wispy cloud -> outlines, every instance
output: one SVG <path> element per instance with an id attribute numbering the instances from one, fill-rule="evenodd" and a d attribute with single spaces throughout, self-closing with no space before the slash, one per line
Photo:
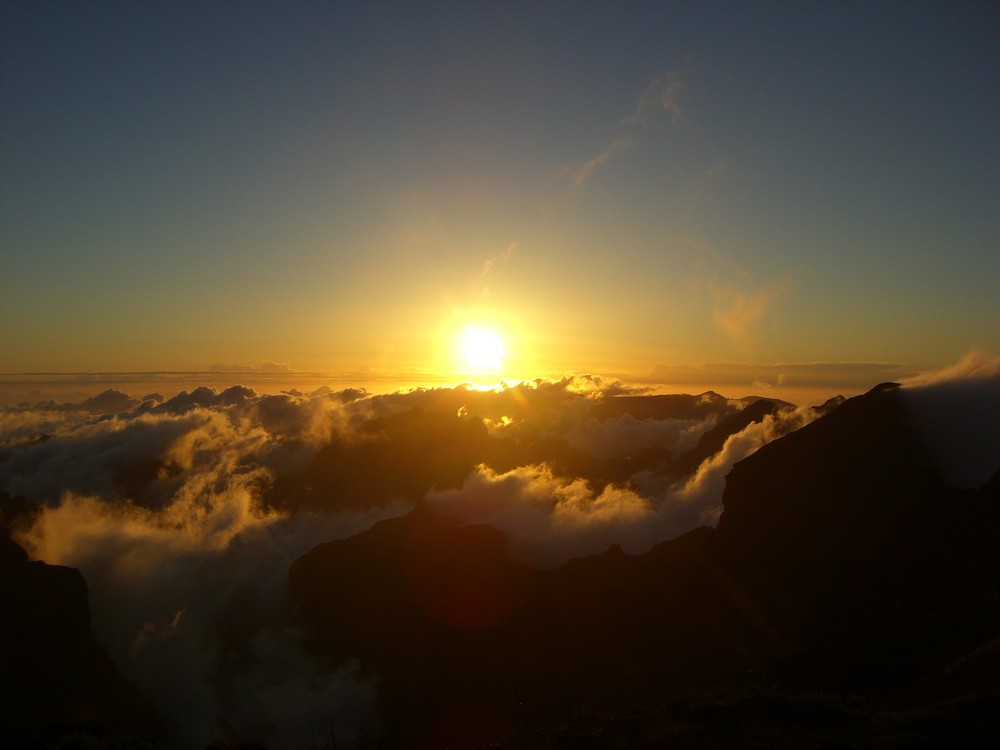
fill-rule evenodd
<path id="1" fill-rule="evenodd" d="M 502 252 L 484 261 L 483 266 L 478 278 L 481 284 L 481 292 L 482 296 L 489 296 L 492 282 L 499 270 L 505 266 L 519 247 L 518 242 L 510 242 Z"/>
<path id="2" fill-rule="evenodd" d="M 666 113 L 671 123 L 676 125 L 684 120 L 684 113 L 681 107 L 680 102 L 685 90 L 685 82 L 683 72 L 679 70 L 671 70 L 658 77 L 651 79 L 645 91 L 638 101 L 634 110 L 631 115 L 622 121 L 622 125 L 631 125 L 644 124 L 657 120 Z"/>
<path id="3" fill-rule="evenodd" d="M 732 338 L 738 338 L 747 334 L 764 316 L 772 306 L 786 291 L 790 283 L 788 279 L 780 279 L 766 283 L 755 283 L 751 273 L 741 272 L 734 283 L 728 284 L 716 284 L 712 286 L 713 304 L 713 319 L 718 328 Z"/>
<path id="4" fill-rule="evenodd" d="M 684 121 L 684 114 L 680 103 L 685 90 L 684 72 L 678 69 L 669 71 L 651 80 L 637 102 L 633 111 L 626 117 L 620 120 L 613 129 L 618 133 L 604 149 L 589 159 L 580 167 L 565 167 L 561 172 L 569 176 L 575 186 L 584 184 L 595 169 L 606 162 L 618 153 L 633 146 L 636 142 L 635 131 L 665 119 L 672 125 L 676 125 Z"/>
<path id="5" fill-rule="evenodd" d="M 975 379 L 984 379 L 1000 377 L 1000 356 L 994 356 L 981 349 L 976 348 L 966 353 L 957 363 L 938 370 L 923 372 L 902 381 L 905 386 L 923 386 L 946 382 Z"/>
<path id="6" fill-rule="evenodd" d="M 581 185 L 588 179 L 593 170 L 605 162 L 622 149 L 629 147 L 634 144 L 634 139 L 630 137 L 623 137 L 615 140 L 603 151 L 591 158 L 588 162 L 571 174 L 574 185 Z"/>

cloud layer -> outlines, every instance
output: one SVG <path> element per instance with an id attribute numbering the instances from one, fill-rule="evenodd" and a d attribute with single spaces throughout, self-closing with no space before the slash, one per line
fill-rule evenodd
<path id="1" fill-rule="evenodd" d="M 717 396 L 647 396 L 616 381 L 586 376 L 522 384 L 487 393 L 459 387 L 374 395 L 354 390 L 259 395 L 248 387 L 196 388 L 166 399 L 154 393 L 141 400 L 115 390 L 73 405 L 47 402 L 0 411 L 0 491 L 26 498 L 34 509 L 14 519 L 14 536 L 34 558 L 80 568 L 90 587 L 94 629 L 124 676 L 146 690 L 172 731 L 172 747 L 194 747 L 221 739 L 259 741 L 273 748 L 308 747 L 316 727 L 332 721 L 346 737 L 373 711 L 374 683 L 353 664 L 333 672 L 307 656 L 284 599 L 288 567 L 318 543 L 349 536 L 421 502 L 458 523 L 489 523 L 508 535 L 512 556 L 542 568 L 619 544 L 628 553 L 642 553 L 656 543 L 718 520 L 725 472 L 759 446 L 810 418 L 809 412 L 779 411 L 729 434 L 721 450 L 690 470 L 681 468 L 707 432 L 735 416 L 749 403 Z"/>
<path id="2" fill-rule="evenodd" d="M 433 509 L 459 524 L 487 524 L 504 532 L 510 540 L 512 557 L 537 567 L 552 567 L 573 558 L 600 553 L 618 543 L 627 554 L 642 554 L 657 544 L 704 525 L 715 526 L 721 514 L 725 476 L 734 464 L 770 441 L 815 419 L 818 415 L 810 409 L 782 410 L 729 436 L 720 451 L 699 465 L 692 475 L 681 478 L 646 469 L 637 470 L 626 482 L 595 487 L 585 479 L 558 476 L 545 464 L 521 466 L 502 474 L 484 465 L 477 467 L 460 489 L 430 492 L 426 499 Z M 642 433 L 655 441 L 676 446 L 678 437 L 693 429 L 690 420 L 662 420 L 666 424 L 645 426 Z"/>
<path id="3" fill-rule="evenodd" d="M 205 387 L 163 402 L 146 401 L 128 412 L 95 416 L 85 409 L 23 409 L 4 412 L 0 428 L 0 488 L 35 502 L 36 512 L 21 521 L 14 536 L 36 559 L 80 568 L 89 583 L 94 630 L 125 677 L 144 688 L 173 734 L 167 741 L 174 747 L 203 747 L 215 739 L 251 738 L 278 747 L 308 747 L 311 721 L 325 728 L 331 720 L 348 734 L 373 711 L 374 685 L 348 669 L 330 674 L 305 656 L 298 631 L 282 619 L 285 576 L 290 562 L 318 543 L 359 532 L 381 517 L 405 512 L 403 507 L 319 516 L 280 514 L 264 506 L 260 494 L 277 473 L 294 471 L 334 435 L 346 435 L 367 406 L 344 393 L 307 397 L 288 394 L 261 396 L 241 387 L 219 393 Z M 233 617 L 249 618 L 247 633 L 234 632 Z"/>

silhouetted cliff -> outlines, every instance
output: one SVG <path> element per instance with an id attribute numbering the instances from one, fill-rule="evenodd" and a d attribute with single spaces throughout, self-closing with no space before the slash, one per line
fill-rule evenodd
<path id="1" fill-rule="evenodd" d="M 800 705 L 809 691 L 829 691 L 831 698 L 813 709 L 818 723 L 796 727 L 776 718 L 783 734 L 774 746 L 835 736 L 858 746 L 893 745 L 886 718 L 894 711 L 933 712 L 940 725 L 920 735 L 921 741 L 944 734 L 969 741 L 1000 726 L 987 718 L 997 701 L 1000 566 L 993 548 L 1000 526 L 997 480 L 973 492 L 946 486 L 918 441 L 895 386 L 888 384 L 847 402 L 822 419 L 764 447 L 735 467 L 727 482 L 720 528 L 694 531 L 638 557 L 616 550 L 541 572 L 507 560 L 501 536 L 485 527 L 453 528 L 423 508 L 350 539 L 322 545 L 300 559 L 290 571 L 291 591 L 314 648 L 334 665 L 356 657 L 377 674 L 382 715 L 409 732 L 407 741 L 462 742 L 509 738 L 530 728 L 562 726 L 581 711 L 597 716 L 638 709 L 668 737 L 682 720 L 704 728 L 686 709 L 672 719 L 655 705 L 698 686 L 714 705 L 731 705 L 757 690 L 769 712 L 782 702 Z M 759 716 L 729 712 L 729 739 L 712 734 L 703 746 L 734 746 L 759 736 Z M 846 716 L 844 695 L 859 696 L 848 734 L 833 729 Z M 972 695 L 976 708 L 954 708 Z M 747 675 L 767 675 L 764 688 Z"/>
<path id="2" fill-rule="evenodd" d="M 97 738 L 112 735 L 150 733 L 156 728 L 153 710 L 136 688 L 121 679 L 108 655 L 91 633 L 86 582 L 76 569 L 29 561 L 23 549 L 10 539 L 5 529 L 0 529 L 0 640 L 0 731 L 4 748 L 39 748 L 65 734 L 85 733 Z"/>

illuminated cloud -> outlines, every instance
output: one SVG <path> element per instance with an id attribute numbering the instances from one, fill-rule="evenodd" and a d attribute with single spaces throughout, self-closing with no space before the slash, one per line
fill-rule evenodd
<path id="1" fill-rule="evenodd" d="M 789 282 L 785 279 L 759 284 L 754 283 L 752 275 L 743 271 L 734 283 L 726 285 L 718 284 L 712 286 L 713 304 L 713 320 L 718 328 L 732 338 L 739 338 L 747 334 L 764 316 L 772 306 L 787 290 Z"/>
<path id="2" fill-rule="evenodd" d="M 305 654 L 298 630 L 268 620 L 282 607 L 285 574 L 291 562 L 316 544 L 363 531 L 380 518 L 407 511 L 400 504 L 351 513 L 286 515 L 268 508 L 260 497 L 276 473 L 300 470 L 322 444 L 351 435 L 359 414 L 366 418 L 371 407 L 347 393 L 320 393 L 312 398 L 287 394 L 258 396 L 248 388 L 236 387 L 220 392 L 202 387 L 160 404 L 110 416 L 94 416 L 82 410 L 4 413 L 0 429 L 7 453 L 0 465 L 0 488 L 35 502 L 38 511 L 18 524 L 14 537 L 37 559 L 80 568 L 88 583 L 94 630 L 124 676 L 145 690 L 174 734 L 169 747 L 202 747 L 208 735 L 253 737 L 275 747 L 308 747 L 311 725 L 327 727 L 331 721 L 349 733 L 374 709 L 374 684 L 361 678 L 353 666 L 329 674 Z M 225 634 L 229 618 L 260 617 L 247 644 L 228 643 Z M 43 427 L 50 438 L 39 440 L 29 429 Z"/>
<path id="3" fill-rule="evenodd" d="M 819 415 L 810 408 L 783 409 L 767 416 L 761 421 L 750 424 L 740 432 L 729 437 L 720 451 L 703 462 L 694 474 L 672 489 L 675 495 L 685 503 L 703 510 L 705 521 L 715 525 L 722 511 L 722 496 L 725 486 L 725 479 L 735 463 L 748 457 L 764 445 L 815 420 Z"/>
<path id="4" fill-rule="evenodd" d="M 581 478 L 556 475 L 547 464 L 526 465 L 501 473 L 481 464 L 467 478 L 461 488 L 427 493 L 428 506 L 452 521 L 463 524 L 487 524 L 505 533 L 510 541 L 512 557 L 540 568 L 556 566 L 570 559 L 599 553 L 616 543 L 628 554 L 642 554 L 654 545 L 704 525 L 715 526 L 721 514 L 725 477 L 734 465 L 767 443 L 812 421 L 818 414 L 808 409 L 788 409 L 768 415 L 728 438 L 719 452 L 705 460 L 691 476 L 679 481 L 672 476 L 644 470 L 632 475 L 626 484 L 595 486 Z M 647 436 L 659 441 L 669 432 L 669 439 L 690 443 L 710 425 L 676 420 L 677 424 L 646 425 Z M 609 430 L 634 428 L 621 421 L 610 424 Z"/>
<path id="5" fill-rule="evenodd" d="M 58 506 L 43 509 L 33 526 L 17 539 L 36 558 L 80 568 L 88 582 L 94 630 L 111 654 L 121 673 L 148 693 L 173 733 L 171 747 L 204 747 L 206 733 L 230 732 L 285 747 L 306 747 L 310 722 L 356 728 L 357 718 L 373 712 L 374 685 L 361 679 L 352 667 L 329 674 L 305 654 L 298 630 L 283 626 L 261 627 L 253 636 L 247 652 L 235 650 L 240 644 L 226 642 L 225 628 L 232 618 L 258 617 L 265 622 L 281 607 L 286 571 L 293 560 L 316 544 L 362 531 L 380 517 L 372 514 L 287 518 L 261 509 L 256 498 L 256 477 L 246 475 L 215 492 L 207 475 L 186 482 L 171 505 L 156 511 L 94 497 L 66 496 Z M 301 723 L 288 722 L 288 716 L 300 717 Z"/>
<path id="6" fill-rule="evenodd" d="M 511 554 L 516 558 L 540 567 L 551 567 L 570 558 L 602 552 L 614 543 L 620 543 L 626 551 L 636 553 L 648 550 L 656 541 L 654 528 L 655 512 L 650 503 L 629 489 L 608 486 L 597 492 L 584 479 L 569 479 L 555 476 L 547 465 L 522 466 L 500 475 L 482 464 L 469 476 L 461 489 L 428 493 L 429 506 L 451 520 L 461 523 L 485 523 L 507 534 L 512 544 Z"/>
<path id="7" fill-rule="evenodd" d="M 973 349 L 963 356 L 956 364 L 937 370 L 922 372 L 900 381 L 904 386 L 917 386 L 962 380 L 994 378 L 1000 375 L 1000 356 L 993 356 L 980 349 Z"/>
<path id="8" fill-rule="evenodd" d="M 649 389 L 625 384 L 615 378 L 589 374 L 578 374 L 565 377 L 550 386 L 563 389 L 568 393 L 585 395 L 593 399 L 606 398 L 625 395 L 638 395 L 644 393 Z"/>
<path id="9" fill-rule="evenodd" d="M 513 556 L 542 568 L 619 545 L 628 553 L 643 553 L 657 543 L 718 520 L 724 477 L 733 463 L 798 423 L 790 413 L 768 418 L 735 434 L 686 481 L 658 465 L 630 462 L 633 455 L 675 456 L 692 449 L 704 432 L 743 406 L 720 397 L 678 397 L 682 406 L 656 406 L 657 417 L 639 418 L 621 409 L 644 391 L 597 376 L 568 376 L 558 381 L 535 381 L 486 392 L 465 388 L 440 388 L 371 396 L 357 390 L 260 395 L 248 387 L 196 388 L 167 400 L 150 399 L 125 411 L 96 415 L 82 409 L 18 408 L 4 411 L 0 420 L 0 490 L 26 497 L 37 509 L 16 527 L 15 538 L 37 559 L 80 568 L 89 584 L 94 630 L 125 677 L 143 688 L 176 734 L 173 747 L 201 747 L 214 727 L 276 747 L 308 747 L 311 727 L 331 719 L 348 734 L 373 710 L 374 683 L 361 679 L 356 664 L 331 674 L 306 656 L 299 631 L 281 618 L 286 574 L 293 561 L 319 543 L 357 533 L 379 519 L 407 512 L 411 503 L 362 493 L 368 503 L 352 511 L 315 512 L 289 502 L 280 512 L 266 502 L 281 480 L 298 477 L 324 449 L 344 476 L 325 490 L 333 495 L 355 485 L 363 489 L 371 466 L 418 488 L 406 497 L 422 497 L 437 512 L 459 523 L 490 523 L 509 537 Z M 473 428 L 482 419 L 481 449 L 505 463 L 503 470 L 474 460 L 459 469 L 454 482 L 434 489 L 435 476 L 425 467 L 456 461 L 451 420 Z M 129 397 L 111 391 L 95 401 L 117 408 Z M 357 461 L 356 446 L 372 447 L 370 462 Z M 605 478 L 606 466 L 618 467 L 615 481 Z"/>

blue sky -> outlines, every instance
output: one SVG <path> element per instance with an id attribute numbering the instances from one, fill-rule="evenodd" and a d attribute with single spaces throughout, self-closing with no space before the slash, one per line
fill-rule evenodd
<path id="1" fill-rule="evenodd" d="M 831 362 L 893 362 L 917 369 L 945 365 L 973 348 L 1000 351 L 1000 137 L 1000 11 L 993 3 L 162 3 L 5 3 L 0 18 L 0 371 L 203 369 L 213 363 L 281 362 L 300 370 L 442 371 L 450 366 L 455 332 L 468 322 L 491 326 L 506 340 L 510 372 L 596 371 L 646 373 L 661 364 Z"/>

